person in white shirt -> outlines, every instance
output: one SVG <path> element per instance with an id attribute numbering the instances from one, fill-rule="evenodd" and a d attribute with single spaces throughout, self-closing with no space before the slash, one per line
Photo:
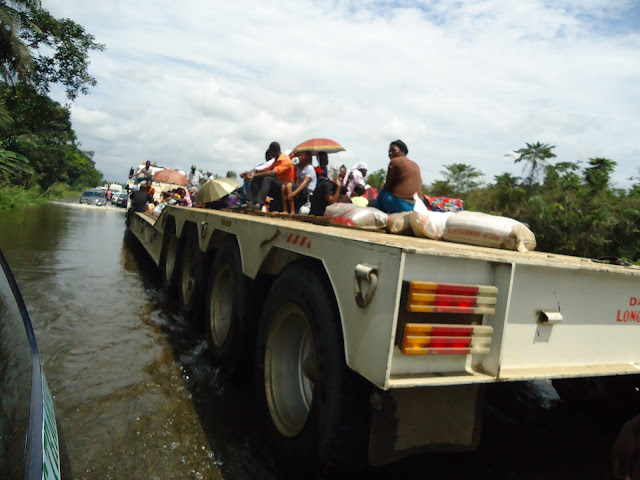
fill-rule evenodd
<path id="1" fill-rule="evenodd" d="M 356 185 L 365 185 L 364 178 L 367 174 L 368 166 L 365 162 L 359 162 L 348 172 L 345 178 L 346 188 L 346 194 L 350 197 Z"/>
<path id="2" fill-rule="evenodd" d="M 151 166 L 151 161 L 147 160 L 144 167 L 143 168 L 139 170 L 138 175 L 141 174 L 143 175 L 145 179 L 151 179 L 153 174 L 153 172 Z"/>
<path id="3" fill-rule="evenodd" d="M 259 190 L 263 180 L 263 177 L 253 177 L 253 174 L 264 171 L 270 167 L 275 162 L 276 158 L 267 150 L 265 153 L 265 162 L 257 166 L 251 170 L 240 173 L 240 177 L 244 179 L 244 185 L 240 188 L 241 196 L 241 202 L 243 203 L 247 201 L 247 196 L 251 190 L 255 191 Z"/>
<path id="4" fill-rule="evenodd" d="M 191 188 L 192 186 L 199 187 L 200 183 L 200 182 L 203 178 L 204 177 L 202 173 L 196 169 L 196 165 L 192 165 L 190 171 L 187 176 L 187 179 L 189 183 L 188 188 Z"/>
<path id="5" fill-rule="evenodd" d="M 317 175 L 315 169 L 312 165 L 312 156 L 310 152 L 294 152 L 298 157 L 299 161 L 296 167 L 296 184 L 287 183 L 281 186 L 283 213 L 294 213 L 298 210 L 300 206 L 306 203 L 315 189 L 317 184 Z"/>

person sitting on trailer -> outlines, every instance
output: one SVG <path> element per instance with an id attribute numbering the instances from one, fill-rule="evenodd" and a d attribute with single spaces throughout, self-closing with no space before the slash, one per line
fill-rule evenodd
<path id="1" fill-rule="evenodd" d="M 355 186 L 359 184 L 365 186 L 364 178 L 367 173 L 368 167 L 367 163 L 363 162 L 359 162 L 346 174 L 344 184 L 346 188 L 346 195 L 351 196 L 352 193 Z"/>
<path id="2" fill-rule="evenodd" d="M 138 172 L 138 175 L 146 179 L 151 179 L 153 174 L 151 166 L 151 161 L 147 160 L 144 167 Z"/>
<path id="3" fill-rule="evenodd" d="M 369 206 L 369 200 L 363 196 L 366 192 L 366 188 L 362 185 L 356 185 L 351 196 L 351 203 L 352 203 L 358 206 L 367 207 Z"/>
<path id="4" fill-rule="evenodd" d="M 322 175 L 319 176 L 317 185 L 311 197 L 310 215 L 320 216 L 324 216 L 325 211 L 327 206 L 338 202 L 340 195 L 340 190 L 342 182 L 339 171 L 339 167 L 332 165 L 327 166 L 328 176 Z"/>
<path id="5" fill-rule="evenodd" d="M 405 143 L 399 139 L 390 143 L 388 155 L 390 159 L 385 183 L 378 195 L 376 202 L 376 208 L 387 213 L 395 213 L 413 210 L 414 205 L 413 195 L 417 193 L 420 198 L 422 195 L 422 184 L 420 168 L 416 163 L 406 157 L 408 153 L 408 149 Z"/>
<path id="6" fill-rule="evenodd" d="M 322 152 L 318 152 L 317 156 L 318 162 L 318 167 L 321 171 L 321 173 L 327 174 L 328 160 L 328 156 L 327 152 L 321 151 Z"/>
<path id="7" fill-rule="evenodd" d="M 155 189 L 152 185 L 152 181 L 151 180 L 147 180 L 143 186 L 142 185 L 141 190 L 145 191 L 151 195 L 152 197 L 153 198 L 155 194 Z"/>
<path id="8" fill-rule="evenodd" d="M 179 194 L 178 205 L 181 206 L 192 207 L 193 205 L 191 197 L 189 191 L 184 188 L 178 188 L 177 191 L 178 196 Z"/>
<path id="9" fill-rule="evenodd" d="M 275 162 L 275 158 L 271 157 L 271 152 L 267 149 L 265 152 L 265 161 L 261 164 L 252 169 L 252 170 L 240 173 L 240 177 L 245 181 L 240 189 L 241 198 L 240 199 L 243 204 L 246 203 L 248 194 L 252 190 L 257 193 L 261 186 L 262 181 L 262 177 L 253 178 L 253 174 L 263 171 L 269 167 Z"/>
<path id="10" fill-rule="evenodd" d="M 151 212 L 154 216 L 159 216 L 167 205 L 174 205 L 178 203 L 178 202 L 175 196 L 172 192 L 167 191 L 161 193 L 161 202 L 157 204 Z"/>
<path id="11" fill-rule="evenodd" d="M 131 203 L 130 208 L 133 212 L 146 212 L 148 208 L 149 203 L 153 203 L 153 197 L 149 193 L 145 191 L 140 189 L 138 185 L 133 187 L 133 190 L 130 196 Z"/>
<path id="12" fill-rule="evenodd" d="M 190 188 L 194 186 L 199 187 L 200 184 L 204 176 L 198 169 L 197 171 L 196 165 L 192 165 L 190 171 L 187 175 L 188 183 L 189 181 L 188 187 Z"/>
<path id="13" fill-rule="evenodd" d="M 295 168 L 296 176 L 296 184 L 288 183 L 282 184 L 281 189 L 282 202 L 283 212 L 294 214 L 308 201 L 317 184 L 317 176 L 316 171 L 312 165 L 312 156 L 310 152 L 293 152 L 297 154 L 299 161 Z"/>
<path id="14" fill-rule="evenodd" d="M 260 210 L 265 203 L 268 195 L 276 200 L 275 205 L 277 205 L 280 197 L 280 185 L 283 183 L 289 183 L 294 181 L 295 175 L 294 165 L 290 158 L 285 154 L 281 152 L 281 148 L 279 142 L 272 142 L 269 147 L 269 157 L 277 159 L 271 165 L 261 172 L 251 172 L 246 176 L 251 180 L 258 178 L 262 178 L 262 183 L 257 191 L 253 187 L 247 195 L 248 205 L 253 208 Z"/>

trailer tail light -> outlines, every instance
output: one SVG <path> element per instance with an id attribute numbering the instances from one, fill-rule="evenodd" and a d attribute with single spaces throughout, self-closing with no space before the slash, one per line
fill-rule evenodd
<path id="1" fill-rule="evenodd" d="M 493 327 L 481 325 L 476 326 L 458 325 L 436 325 L 413 323 L 409 323 L 405 325 L 403 341 L 401 351 L 405 355 L 445 354 L 461 355 L 474 354 L 488 354 L 493 331 Z"/>
<path id="2" fill-rule="evenodd" d="M 498 291 L 497 287 L 492 286 L 449 284 L 414 281 L 410 283 L 407 307 L 407 311 L 411 312 L 428 313 L 488 314 L 494 314 Z"/>

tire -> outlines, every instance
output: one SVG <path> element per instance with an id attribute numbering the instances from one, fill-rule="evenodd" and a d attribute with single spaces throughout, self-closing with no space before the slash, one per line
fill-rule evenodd
<path id="1" fill-rule="evenodd" d="M 234 238 L 228 238 L 219 247 L 214 258 L 209 277 L 205 307 L 205 328 L 211 357 L 214 364 L 221 367 L 226 378 L 233 377 L 250 364 L 253 357 L 249 352 L 253 352 L 255 337 L 255 322 L 251 322 L 248 316 L 248 298 L 250 294 L 250 279 L 243 274 L 240 252 Z"/>
<path id="2" fill-rule="evenodd" d="M 197 234 L 194 230 L 188 231 L 184 240 L 178 275 L 179 285 L 178 291 L 179 295 L 179 306 L 184 315 L 185 319 L 192 322 L 197 322 L 198 317 L 202 311 L 202 304 L 204 285 L 204 257 L 199 249 Z"/>
<path id="3" fill-rule="evenodd" d="M 346 367 L 338 310 L 333 294 L 324 275 L 309 264 L 291 264 L 276 279 L 267 297 L 259 329 L 256 358 L 256 383 L 259 408 L 268 441 L 283 464 L 309 474 L 333 475 L 336 471 L 362 466 L 366 459 L 368 432 L 368 389 L 365 381 Z"/>
<path id="4" fill-rule="evenodd" d="M 174 234 L 170 234 L 166 242 L 163 255 L 162 274 L 163 282 L 163 286 L 167 288 L 168 296 L 175 300 L 178 296 L 178 288 L 179 284 L 178 279 L 178 273 L 180 265 L 181 249 L 180 241 Z"/>

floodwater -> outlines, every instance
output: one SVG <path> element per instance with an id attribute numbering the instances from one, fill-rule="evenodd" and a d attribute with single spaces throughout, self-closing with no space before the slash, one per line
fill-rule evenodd
<path id="1" fill-rule="evenodd" d="M 0 244 L 14 271 L 31 316 L 59 422 L 65 439 L 73 479 L 280 479 L 279 468 L 255 427 L 252 381 L 233 383 L 219 381 L 209 362 L 203 334 L 184 322 L 161 288 L 156 268 L 135 241 L 125 240 L 124 211 L 113 208 L 51 205 L 0 214 Z M 417 456 L 392 466 L 363 472 L 363 478 L 528 479 L 609 479 L 609 450 L 623 421 L 635 412 L 621 407 L 615 398 L 594 408 L 563 404 L 548 381 L 496 386 L 489 391 L 481 444 L 477 452 Z"/>

